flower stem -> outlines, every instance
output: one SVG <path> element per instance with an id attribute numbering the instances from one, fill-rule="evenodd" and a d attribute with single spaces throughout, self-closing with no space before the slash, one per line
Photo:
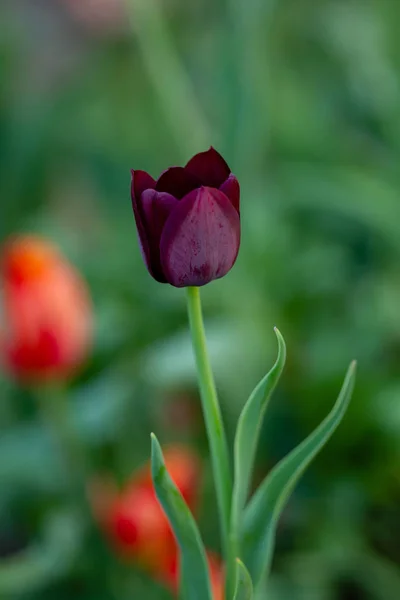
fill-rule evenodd
<path id="1" fill-rule="evenodd" d="M 203 411 L 210 447 L 220 521 L 222 542 L 228 573 L 233 560 L 230 554 L 229 531 L 232 490 L 232 483 L 228 449 L 224 427 L 206 344 L 206 339 L 203 321 L 199 287 L 188 287 L 187 292 L 189 323 L 191 330 L 193 347 L 196 361 Z"/>
<path id="2" fill-rule="evenodd" d="M 168 20 L 163 13 L 163 3 L 159 0 L 127 0 L 128 13 L 131 18 L 132 28 L 149 79 L 161 101 L 160 105 L 170 126 L 171 131 L 184 154 L 193 152 L 193 148 L 209 144 L 212 134 L 195 89 L 178 52 L 168 25 Z M 181 134 L 190 130 L 191 136 Z"/>

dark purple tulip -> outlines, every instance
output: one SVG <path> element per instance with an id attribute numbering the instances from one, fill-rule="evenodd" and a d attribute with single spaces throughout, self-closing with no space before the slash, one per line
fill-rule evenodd
<path id="1" fill-rule="evenodd" d="M 201 286 L 226 275 L 236 261 L 240 243 L 240 214 L 239 210 L 240 192 L 239 182 L 231 172 L 223 157 L 212 146 L 208 151 L 197 154 L 183 167 L 172 167 L 163 172 L 156 181 L 144 171 L 132 170 L 132 183 L 131 190 L 132 202 L 142 254 L 149 272 L 157 281 L 170 284 L 176 287 Z"/>

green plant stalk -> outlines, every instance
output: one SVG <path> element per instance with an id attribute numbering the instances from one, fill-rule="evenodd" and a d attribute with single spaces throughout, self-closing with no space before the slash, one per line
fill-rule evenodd
<path id="1" fill-rule="evenodd" d="M 232 488 L 232 480 L 228 448 L 223 422 L 212 371 L 206 345 L 206 339 L 203 321 L 199 288 L 190 286 L 187 290 L 188 312 L 193 346 L 196 362 L 204 417 L 209 441 L 220 521 L 222 543 L 227 569 L 227 582 L 234 582 L 228 586 L 234 585 L 236 569 L 235 556 L 232 556 L 229 535 Z"/>
<path id="2" fill-rule="evenodd" d="M 163 13 L 162 3 L 158 0 L 127 0 L 127 7 L 131 20 L 133 32 L 149 79 L 160 101 L 160 106 L 170 127 L 171 133 L 175 138 L 184 155 L 190 154 L 197 147 L 208 147 L 212 138 L 212 133 L 205 117 L 195 89 L 176 48 L 173 38 L 168 26 L 168 22 Z M 190 136 L 185 135 L 187 131 L 191 131 Z"/>

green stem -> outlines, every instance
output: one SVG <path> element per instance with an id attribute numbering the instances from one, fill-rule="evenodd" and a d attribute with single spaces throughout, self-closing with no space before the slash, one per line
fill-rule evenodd
<path id="1" fill-rule="evenodd" d="M 185 155 L 192 152 L 194 148 L 208 146 L 212 137 L 212 133 L 205 117 L 195 89 L 176 48 L 173 37 L 168 26 L 168 22 L 163 13 L 162 2 L 158 0 L 127 0 L 127 5 L 131 19 L 133 32 L 149 79 L 160 99 L 160 105 L 169 124 L 171 132 Z M 190 137 L 185 133 L 190 131 Z"/>
<path id="2" fill-rule="evenodd" d="M 203 321 L 199 287 L 188 287 L 187 292 L 189 321 L 191 329 L 193 347 L 197 366 L 200 390 L 204 416 L 210 447 L 220 521 L 223 548 L 228 570 L 230 561 L 229 554 L 230 545 L 229 540 L 230 511 L 232 492 L 232 483 L 228 447 L 214 380 L 208 355 Z"/>

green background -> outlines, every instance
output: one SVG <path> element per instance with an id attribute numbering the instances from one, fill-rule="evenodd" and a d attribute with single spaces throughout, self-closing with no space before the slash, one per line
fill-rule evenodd
<path id="1" fill-rule="evenodd" d="M 270 600 L 397 600 L 400 596 L 400 83 L 400 4 L 394 0 L 126 0 L 2 0 L 0 7 L 0 242 L 14 232 L 35 232 L 55 240 L 88 281 L 93 298 L 96 326 L 94 347 L 87 366 L 68 388 L 68 400 L 94 474 L 109 469 L 122 484 L 150 453 L 150 431 L 156 431 L 161 443 L 184 440 L 202 453 L 205 471 L 200 522 L 207 546 L 218 551 L 217 514 L 187 326 L 184 292 L 151 280 L 141 260 L 130 202 L 130 168 L 146 169 L 155 177 L 169 165 L 184 164 L 191 155 L 213 145 L 222 153 L 242 184 L 242 246 L 237 263 L 227 277 L 203 289 L 207 334 L 229 438 L 245 399 L 276 358 L 275 324 L 285 334 L 289 359 L 263 428 L 256 477 L 259 481 L 271 466 L 315 427 L 333 405 L 350 359 L 359 360 L 358 379 L 352 405 L 342 425 L 302 481 L 281 520 L 271 582 Z M 50 435 L 37 410 L 37 390 L 23 389 L 3 374 L 0 382 L 0 598 L 7 600 L 116 600 L 169 598 L 167 593 L 136 570 L 120 564 L 76 510 L 66 491 L 67 473 L 58 440 Z"/>

